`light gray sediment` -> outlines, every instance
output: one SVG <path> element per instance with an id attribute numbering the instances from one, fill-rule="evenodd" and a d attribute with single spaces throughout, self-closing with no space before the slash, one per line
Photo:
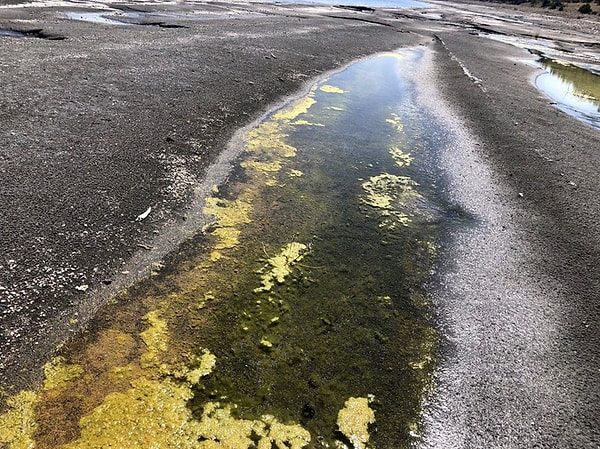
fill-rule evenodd
<path id="1" fill-rule="evenodd" d="M 429 80 L 424 98 L 453 131 L 453 144 L 443 152 L 441 163 L 447 177 L 448 200 L 464 209 L 471 217 L 470 222 L 455 226 L 446 234 L 434 291 L 434 303 L 437 310 L 442 337 L 440 367 L 435 379 L 435 389 L 426 408 L 423 448 L 528 447 L 555 432 L 568 417 L 545 413 L 546 408 L 565 411 L 571 394 L 553 359 L 557 351 L 561 297 L 555 282 L 535 270 L 530 260 L 532 254 L 538 253 L 524 237 L 513 216 L 518 213 L 518 199 L 513 192 L 501 186 L 482 159 L 480 144 L 459 121 L 457 115 L 441 97 L 431 94 L 436 91 L 435 80 Z"/>

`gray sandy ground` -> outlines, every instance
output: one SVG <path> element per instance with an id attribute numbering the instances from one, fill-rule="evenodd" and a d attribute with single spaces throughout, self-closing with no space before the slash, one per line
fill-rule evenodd
<path id="1" fill-rule="evenodd" d="M 0 29 L 43 30 L 41 34 L 66 40 L 0 38 L 1 127 L 0 134 L 0 385 L 22 387 L 35 380 L 40 364 L 110 295 L 151 270 L 153 264 L 203 224 L 196 198 L 227 170 L 207 171 L 223 152 L 234 131 L 256 119 L 267 106 L 300 89 L 311 78 L 366 54 L 405 46 L 428 45 L 435 53 L 419 77 L 424 100 L 454 131 L 456 145 L 446 150 L 442 165 L 448 176 L 448 197 L 475 218 L 470 224 L 447 230 L 434 291 L 442 338 L 440 366 L 426 412 L 421 446 L 431 448 L 600 448 L 600 327 L 597 260 L 600 247 L 600 133 L 557 110 L 531 83 L 537 70 L 523 61 L 534 59 L 525 49 L 481 35 L 517 36 L 522 47 L 543 46 L 546 53 L 588 66 L 600 63 L 597 45 L 598 20 L 541 15 L 537 9 L 441 4 L 427 11 L 355 11 L 345 8 L 214 3 L 170 5 L 138 5 L 134 8 L 184 14 L 129 20 L 154 24 L 124 26 L 93 24 L 64 19 L 67 8 L 0 8 Z M 147 218 L 137 222 L 135 218 L 152 206 Z"/>
<path id="2" fill-rule="evenodd" d="M 450 232 L 445 264 L 440 271 L 437 298 L 441 322 L 447 338 L 428 421 L 424 447 L 498 447 L 600 448 L 600 357 L 599 272 L 597 268 L 600 239 L 598 211 L 600 132 L 554 109 L 549 100 L 532 86 L 532 69 L 522 62 L 527 52 L 460 30 L 440 30 L 436 47 L 435 70 L 443 99 L 475 138 L 474 148 L 456 147 L 446 154 L 444 166 L 449 172 L 451 197 L 477 217 L 477 226 Z M 598 52 L 590 52 L 589 40 L 599 25 L 591 22 L 587 33 L 579 34 L 579 22 L 572 28 L 562 24 L 557 49 L 547 49 L 559 58 L 584 64 L 598 64 Z M 519 26 L 522 16 L 511 26 L 510 15 L 498 29 L 523 38 L 542 29 L 536 26 L 558 25 L 560 19 L 537 22 L 533 30 Z M 483 20 L 493 23 L 495 13 L 490 12 Z"/>
<path id="3" fill-rule="evenodd" d="M 597 132 L 558 113 L 544 114 L 549 101 L 535 92 L 528 82 L 503 95 L 502 80 L 489 74 L 500 69 L 496 61 L 506 64 L 507 53 L 491 53 L 487 61 L 480 55 L 484 70 L 469 60 L 467 42 L 456 43 L 460 37 L 443 35 L 446 48 L 440 48 L 436 58 L 438 80 L 454 76 L 466 80 L 462 94 L 470 92 L 468 104 L 455 98 L 457 90 L 441 89 L 445 98 L 426 99 L 453 105 L 453 117 L 466 118 L 471 132 L 465 137 L 464 123 L 450 123 L 461 140 L 472 144 L 452 146 L 442 160 L 449 177 L 449 197 L 475 217 L 476 224 L 450 230 L 434 296 L 443 336 L 442 356 L 435 389 L 425 415 L 426 431 L 421 448 L 517 448 L 532 447 L 597 448 L 600 443 L 598 420 L 599 398 L 597 281 L 593 266 L 597 241 L 585 218 L 586 209 L 576 212 L 577 204 L 597 179 L 594 152 L 600 148 Z M 476 86 L 444 59 L 454 41 L 453 54 L 482 81 Z M 588 174 L 571 170 L 575 151 L 590 158 L 579 167 L 589 169 Z M 597 207 L 593 195 L 584 199 L 583 207 Z M 551 125 L 551 141 L 544 136 Z M 489 95 L 493 89 L 499 90 L 495 97 Z"/>

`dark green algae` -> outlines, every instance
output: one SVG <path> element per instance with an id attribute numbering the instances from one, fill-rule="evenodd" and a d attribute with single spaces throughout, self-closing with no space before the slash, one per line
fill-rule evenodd
<path id="1" fill-rule="evenodd" d="M 337 430 L 338 413 L 350 397 L 370 397 L 376 420 L 367 447 L 402 448 L 418 437 L 421 405 L 431 383 L 437 344 L 431 308 L 426 289 L 436 257 L 436 243 L 447 214 L 437 195 L 438 174 L 431 168 L 435 143 L 426 137 L 432 125 L 414 104 L 414 91 L 403 73 L 407 61 L 420 58 L 419 51 L 406 50 L 400 54 L 386 54 L 358 62 L 314 86 L 308 95 L 314 99 L 279 124 L 275 138 L 296 149 L 294 157 L 245 151 L 238 161 L 279 162 L 279 170 L 262 173 L 238 164 L 228 180 L 215 195 L 228 205 L 242 197 L 252 206 L 248 221 L 239 225 L 239 244 L 220 250 L 219 257 L 210 258 L 217 242 L 213 225 L 182 246 L 156 275 L 134 287 L 102 311 L 87 332 L 61 351 L 66 361 L 80 366 L 88 374 L 55 394 L 45 393 L 38 406 L 38 447 L 57 447 L 79 438 L 78 419 L 92 411 L 107 393 L 127 390 L 132 379 L 126 377 L 119 383 L 102 376 L 109 368 L 137 362 L 147 349 L 139 335 L 149 324 L 140 318 L 157 308 L 168 327 L 168 348 L 157 356 L 167 369 L 151 368 L 149 377 L 183 382 L 174 367 L 189 366 L 206 348 L 217 357 L 214 371 L 190 387 L 193 395 L 187 403 L 193 417 L 200 419 L 207 403 L 236 404 L 230 413 L 237 418 L 253 420 L 267 414 L 284 423 L 298 423 L 312 434 L 309 447 L 333 447 L 337 440 L 351 447 L 349 440 Z M 389 209 L 374 206 L 367 199 L 365 184 L 381 174 L 410 178 L 413 184 L 408 196 L 380 192 L 392 201 Z M 302 258 L 290 262 L 290 274 L 267 291 L 261 291 L 261 275 L 270 268 L 269 261 L 293 241 L 303 244 Z M 128 342 L 127 350 L 111 348 L 104 337 L 108 328 L 135 337 L 136 343 Z M 395 147 L 411 157 L 401 164 L 390 153 Z M 402 209 L 408 220 L 397 220 L 391 210 Z M 265 121 L 277 121 L 277 111 Z"/>

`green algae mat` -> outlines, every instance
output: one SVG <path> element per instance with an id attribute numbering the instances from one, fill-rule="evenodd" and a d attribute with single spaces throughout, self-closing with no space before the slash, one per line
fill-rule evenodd
<path id="1" fill-rule="evenodd" d="M 104 307 L 84 332 L 62 349 L 44 369 L 45 383 L 36 391 L 23 391 L 7 399 L 7 408 L 0 418 L 0 443 L 7 448 L 305 448 L 403 448 L 419 438 L 421 405 L 430 386 L 435 360 L 436 336 L 425 286 L 432 272 L 440 230 L 448 215 L 436 192 L 441 177 L 432 169 L 436 137 L 431 137 L 431 120 L 415 105 L 414 88 L 406 75 L 423 55 L 421 50 L 405 50 L 364 59 L 313 85 L 304 96 L 267 115 L 263 121 L 246 133 L 243 149 L 227 181 L 205 199 L 204 213 L 213 220 L 166 261 L 163 268 Z"/>

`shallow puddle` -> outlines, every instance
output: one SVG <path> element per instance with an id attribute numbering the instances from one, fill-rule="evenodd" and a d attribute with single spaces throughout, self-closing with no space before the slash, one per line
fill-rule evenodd
<path id="1" fill-rule="evenodd" d="M 119 20 L 119 17 L 125 18 L 129 16 L 125 13 L 103 12 L 66 12 L 65 17 L 69 19 L 94 23 L 112 25 L 117 25 L 121 26 L 130 25 L 132 24 L 125 21 Z"/>
<path id="2" fill-rule="evenodd" d="M 537 62 L 547 71 L 536 78 L 536 86 L 553 100 L 558 108 L 595 128 L 600 130 L 600 76 L 589 71 L 574 65 L 547 58 L 542 58 Z"/>
<path id="3" fill-rule="evenodd" d="M 0 29 L 0 37 L 25 38 L 29 36 L 24 32 L 7 29 Z"/>
<path id="4" fill-rule="evenodd" d="M 10 29 L 0 29 L 0 38 L 4 37 L 13 38 L 36 38 L 52 40 L 61 40 L 65 39 L 65 37 L 44 32 L 43 30 L 37 29 L 25 31 L 14 30 Z"/>
<path id="5" fill-rule="evenodd" d="M 123 294 L 116 303 L 102 310 L 87 332 L 62 349 L 60 356 L 45 366 L 46 383 L 40 393 L 24 392 L 8 400 L 9 411 L 0 417 L 0 440 L 11 448 L 24 447 L 35 439 L 37 447 L 98 448 L 121 442 L 122 447 L 240 448 L 403 448 L 419 437 L 421 403 L 430 386 L 437 342 L 425 287 L 434 264 L 439 230 L 449 217 L 436 191 L 440 178 L 435 169 L 435 150 L 443 138 L 435 122 L 416 106 L 414 88 L 406 75 L 417 67 L 424 50 L 406 50 L 365 59 L 315 84 L 305 96 L 277 110 L 246 133 L 243 150 L 227 182 L 206 199 L 204 212 L 214 220 L 151 277 Z"/>

